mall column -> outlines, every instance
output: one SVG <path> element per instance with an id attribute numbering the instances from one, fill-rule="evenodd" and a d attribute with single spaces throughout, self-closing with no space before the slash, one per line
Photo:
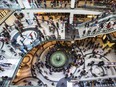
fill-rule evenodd
<path id="1" fill-rule="evenodd" d="M 73 24 L 73 20 L 74 14 L 72 13 L 70 13 L 70 24 Z"/>
<path id="2" fill-rule="evenodd" d="M 23 3 L 22 0 L 17 0 L 18 4 L 19 4 L 20 8 L 23 8 L 21 9 L 25 8 Z"/>
<path id="3" fill-rule="evenodd" d="M 71 8 L 74 9 L 75 7 L 75 0 L 71 0 Z"/>

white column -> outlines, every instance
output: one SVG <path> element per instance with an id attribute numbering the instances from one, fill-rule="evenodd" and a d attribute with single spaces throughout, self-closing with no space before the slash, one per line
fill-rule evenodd
<path id="1" fill-rule="evenodd" d="M 71 8 L 74 8 L 75 6 L 75 0 L 71 0 Z"/>
<path id="2" fill-rule="evenodd" d="M 20 8 L 25 8 L 23 3 L 22 0 L 17 0 L 18 4 L 19 4 Z"/>
<path id="3" fill-rule="evenodd" d="M 70 24 L 74 23 L 73 22 L 74 13 L 73 15 L 73 13 L 70 13 Z"/>

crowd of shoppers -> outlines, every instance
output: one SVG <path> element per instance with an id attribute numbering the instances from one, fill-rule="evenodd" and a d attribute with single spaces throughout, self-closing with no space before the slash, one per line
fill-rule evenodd
<path id="1" fill-rule="evenodd" d="M 105 62 L 103 61 L 102 60 L 106 57 L 103 56 L 106 56 L 111 53 L 111 49 L 110 49 L 106 46 L 105 48 L 99 41 L 98 43 L 99 38 L 97 37 L 93 38 L 88 38 L 80 41 L 76 41 L 73 43 L 72 44 L 68 42 L 64 42 L 58 41 L 53 47 L 49 47 L 49 51 L 45 56 L 44 62 L 42 59 L 40 59 L 41 56 L 37 54 L 36 55 L 37 59 L 38 57 L 38 61 L 33 65 L 34 69 L 31 71 L 35 74 L 33 75 L 36 76 L 38 75 L 38 73 L 42 75 L 46 80 L 50 81 L 52 86 L 55 86 L 55 82 L 52 82 L 49 76 L 51 76 L 55 73 L 59 72 L 63 72 L 64 76 L 64 78 L 69 79 L 69 78 L 73 80 L 77 80 L 78 78 L 80 79 L 91 73 L 92 75 L 89 77 L 99 77 L 108 75 L 109 74 L 104 71 L 103 71 L 100 73 L 94 72 L 94 70 L 93 66 L 100 67 L 100 68 L 103 67 L 106 71 L 110 68 L 107 66 L 105 66 Z M 49 59 L 50 57 L 53 53 L 64 49 L 66 50 L 63 50 L 69 52 L 67 53 L 73 56 L 69 56 L 72 58 L 71 63 L 68 64 L 68 66 L 65 66 L 58 68 L 53 67 L 49 62 L 50 62 Z M 109 78 L 103 80 L 104 84 L 98 80 L 94 80 L 94 82 L 93 82 L 95 86 L 100 85 L 105 85 L 103 84 L 110 85 L 114 85 L 115 81 L 115 80 L 110 78 L 111 80 L 112 81 L 107 81 Z M 78 85 L 82 87 L 89 86 L 91 86 L 91 81 L 80 81 L 74 84 L 77 85 Z M 77 74 L 72 73 L 71 68 L 72 66 L 79 67 L 83 66 L 83 68 L 77 70 L 77 73 L 81 73 L 77 75 Z M 86 64 L 84 63 L 86 62 L 85 59 L 91 59 L 93 58 L 98 59 L 102 61 L 96 62 L 97 61 L 91 61 Z M 86 54 L 87 51 L 88 53 L 88 50 L 91 50 L 91 53 Z M 90 67 L 88 71 L 87 68 L 87 67 Z M 48 86 L 47 82 L 46 85 L 45 83 L 46 87 Z M 43 47 L 45 46 L 42 46 L 43 50 L 44 49 Z M 99 56 L 100 55 L 102 56 Z"/>
<path id="2" fill-rule="evenodd" d="M 91 34 L 92 35 L 96 33 L 101 33 L 102 32 L 103 33 L 107 31 L 114 30 L 116 26 L 116 24 L 115 17 L 109 18 L 111 17 L 107 17 L 111 15 L 108 14 L 111 14 L 112 16 L 112 12 L 108 11 L 106 12 L 102 13 L 104 14 L 99 15 L 95 18 L 91 18 L 93 19 L 91 21 L 78 25 L 77 24 L 77 29 L 79 25 L 80 29 L 81 28 L 80 25 L 83 27 L 84 25 L 85 30 L 83 30 L 83 36 L 86 35 L 90 35 Z M 103 20 L 101 20 L 102 17 Z"/>
<path id="3" fill-rule="evenodd" d="M 70 1 L 68 0 L 49 0 L 51 1 L 43 0 L 28 0 L 29 3 L 32 8 L 66 8 L 70 6 L 68 6 Z"/>

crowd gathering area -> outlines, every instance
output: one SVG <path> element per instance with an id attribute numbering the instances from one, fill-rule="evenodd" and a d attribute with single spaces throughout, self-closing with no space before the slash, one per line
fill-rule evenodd
<path id="1" fill-rule="evenodd" d="M 57 17 L 49 15 L 45 16 L 42 14 L 33 13 L 34 18 L 32 19 L 29 18 L 25 19 L 25 15 L 21 11 L 13 13 L 14 19 L 15 19 L 12 25 L 7 24 L 7 22 L 4 23 L 2 29 L 3 30 L 0 34 L 0 76 L 3 80 L 0 80 L 0 85 L 2 85 L 4 81 L 10 80 L 14 78 L 10 84 L 20 86 L 28 86 L 33 87 L 31 86 L 42 87 L 72 87 L 69 84 L 73 87 L 116 87 L 116 52 L 114 47 L 116 44 L 105 37 L 111 33 L 116 31 L 116 13 L 109 11 L 104 12 L 89 21 L 80 24 L 78 23 L 69 24 L 69 15 L 57 15 Z M 64 5 L 66 5 L 67 1 Z"/>
<path id="2" fill-rule="evenodd" d="M 14 78 L 13 84 L 23 86 L 21 85 L 26 86 L 30 85 L 31 86 L 50 87 L 67 87 L 67 81 L 72 81 L 73 79 L 76 83 L 73 84 L 74 87 L 91 87 L 93 83 L 95 86 L 96 87 L 104 85 L 108 87 L 108 85 L 111 86 L 115 84 L 115 77 L 114 79 L 110 78 L 104 78 L 104 80 L 101 80 L 97 78 L 108 76 L 115 74 L 115 65 L 113 64 L 115 60 L 115 53 L 114 53 L 112 48 L 108 47 L 105 47 L 102 42 L 101 38 L 97 37 L 95 38 L 87 38 L 82 40 L 78 40 L 73 42 L 69 41 L 53 41 L 47 42 L 43 44 L 38 46 L 29 52 L 25 57 L 19 69 L 15 79 Z M 89 79 L 91 80 L 86 80 Z"/>

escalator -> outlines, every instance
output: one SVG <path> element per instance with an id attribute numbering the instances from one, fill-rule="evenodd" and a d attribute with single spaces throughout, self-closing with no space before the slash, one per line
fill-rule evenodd
<path id="1" fill-rule="evenodd" d="M 98 35 L 112 33 L 110 32 L 115 32 L 116 30 L 116 13 L 112 12 L 106 12 L 102 13 L 101 15 L 99 15 L 95 18 L 94 18 L 90 21 L 80 24 L 79 24 L 74 28 L 78 30 L 80 38 L 74 38 L 77 39 L 81 39 L 89 37 L 94 37 Z"/>

